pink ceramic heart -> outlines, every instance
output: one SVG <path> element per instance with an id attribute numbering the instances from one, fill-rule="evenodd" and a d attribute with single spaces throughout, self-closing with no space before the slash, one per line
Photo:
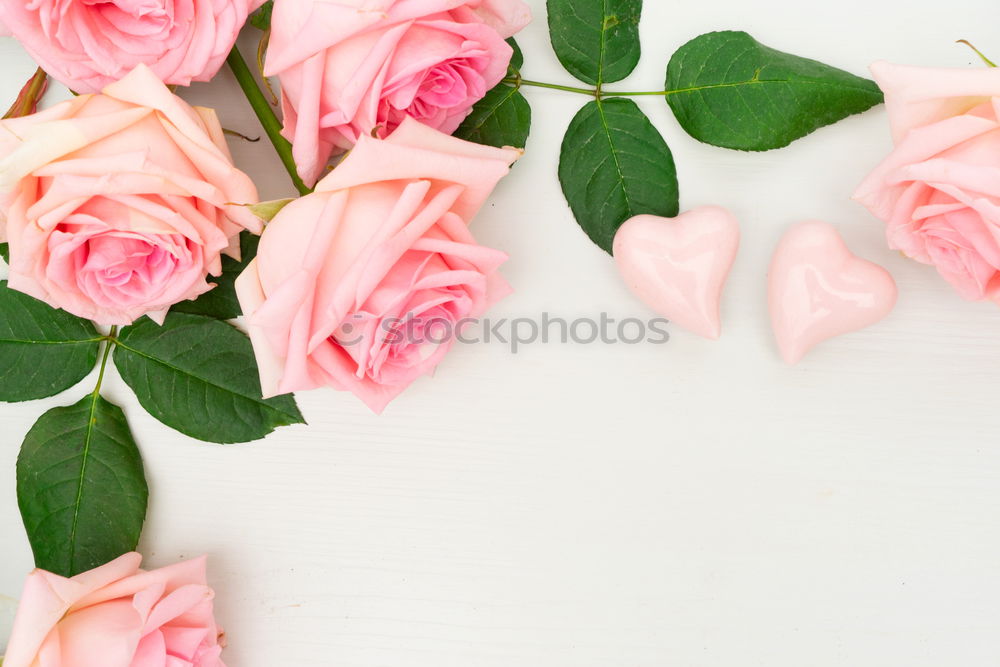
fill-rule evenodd
<path id="1" fill-rule="evenodd" d="M 672 219 L 648 215 L 637 216 L 624 223 L 617 233 L 613 245 L 614 257 L 620 272 L 631 291 L 655 311 L 681 327 L 708 338 L 717 339 L 721 333 L 720 308 L 721 293 L 736 256 L 740 235 L 738 222 L 727 210 L 717 207 L 703 207 L 685 213 Z"/>
<path id="2" fill-rule="evenodd" d="M 812 347 L 830 338 L 867 327 L 883 319 L 894 307 L 898 294 L 896 285 L 890 274 L 882 267 L 853 255 L 833 226 L 823 222 L 806 222 L 794 226 L 784 235 L 775 252 L 769 273 L 769 300 L 773 329 L 784 360 L 790 364 L 797 364 Z"/>

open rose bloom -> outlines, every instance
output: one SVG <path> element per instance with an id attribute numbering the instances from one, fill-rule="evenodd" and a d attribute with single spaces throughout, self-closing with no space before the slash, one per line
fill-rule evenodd
<path id="1" fill-rule="evenodd" d="M 392 132 L 406 116 L 449 134 L 455 131 L 477 102 L 505 76 L 513 51 L 504 41 L 530 22 L 530 10 L 519 0 L 275 0 L 265 74 L 280 77 L 285 136 L 292 142 L 300 175 L 308 184 L 316 181 L 332 154 L 351 148 L 361 136 L 376 132 L 381 138 Z"/>
<path id="2" fill-rule="evenodd" d="M 1000 69 L 931 69 L 877 63 L 871 68 L 885 95 L 896 148 L 894 152 L 872 173 L 854 196 L 887 224 L 889 245 L 917 261 L 932 265 L 965 299 L 1000 301 Z"/>
<path id="3" fill-rule="evenodd" d="M 238 253 L 238 233 L 245 229 L 259 232 L 261 223 L 244 205 L 258 202 L 256 189 L 248 176 L 234 167 L 218 120 L 213 110 L 190 107 L 172 93 L 143 65 L 121 81 L 107 87 L 102 95 L 83 95 L 28 117 L 0 121 L 0 222 L 0 240 L 11 244 L 9 286 L 79 316 L 106 325 L 127 325 L 145 314 L 160 320 L 171 305 L 197 296 L 211 289 L 205 276 L 221 274 L 221 252 Z"/>
<path id="4" fill-rule="evenodd" d="M 262 4 L 261 0 L 0 0 L 0 21 L 51 76 L 78 93 L 93 93 L 122 78 L 137 65 L 146 64 L 167 84 L 189 85 L 193 81 L 208 81 L 217 73 L 231 49 L 250 12 Z M 6 34 L 1 23 L 0 34 Z"/>
<path id="5" fill-rule="evenodd" d="M 27 579 L 4 660 L 3 667 L 225 667 L 221 659 L 220 631 L 213 617 L 214 592 L 206 583 L 206 558 L 194 559 L 153 571 L 140 570 L 141 555 L 132 552 L 98 568 L 68 579 L 42 570 L 34 570 Z"/>
<path id="6" fill-rule="evenodd" d="M 466 143 L 408 119 L 385 141 L 364 136 L 340 166 L 318 184 L 316 192 L 297 200 L 279 212 L 263 233 L 257 257 L 237 280 L 236 285 L 258 361 L 265 397 L 324 386 L 355 392 L 372 410 L 379 411 L 418 377 L 432 371 L 455 340 L 443 332 L 456 333 L 464 319 L 477 317 L 510 290 L 496 271 L 507 255 L 477 244 L 466 227 L 520 152 Z"/>

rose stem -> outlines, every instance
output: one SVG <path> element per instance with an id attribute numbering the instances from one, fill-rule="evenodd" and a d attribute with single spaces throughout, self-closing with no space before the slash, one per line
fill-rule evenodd
<path id="1" fill-rule="evenodd" d="M 591 89 L 579 88 L 541 82 L 523 79 L 519 77 L 508 77 L 502 82 L 512 85 L 519 86 L 523 85 L 550 89 L 593 96 L 596 96 L 596 89 Z"/>
<path id="2" fill-rule="evenodd" d="M 281 123 L 274 112 L 258 86 L 249 67 L 235 46 L 227 57 L 227 62 L 260 122 L 274 147 L 300 195 L 306 195 L 313 191 L 299 177 L 292 153 L 292 146 L 281 134 Z"/>
<path id="3" fill-rule="evenodd" d="M 92 395 L 95 400 L 100 394 L 108 361 L 112 348 L 118 344 L 117 336 L 118 330 L 118 326 L 112 326 L 106 337 L 104 337 L 105 343 L 98 377 L 95 388 Z"/>
<path id="4" fill-rule="evenodd" d="M 39 101 L 47 86 L 48 79 L 47 75 L 42 68 L 38 68 L 35 73 L 23 87 L 13 105 L 3 117 L 3 119 L 13 118 L 25 116 L 35 112 Z"/>
<path id="5" fill-rule="evenodd" d="M 601 90 L 594 88 L 580 88 L 524 79 L 517 76 L 504 78 L 503 83 L 516 87 L 527 86 L 544 88 L 585 95 L 596 98 L 613 97 L 650 96 L 666 96 L 686 91 L 675 90 L 667 91 L 643 91 L 639 92 L 623 91 L 622 92 Z"/>

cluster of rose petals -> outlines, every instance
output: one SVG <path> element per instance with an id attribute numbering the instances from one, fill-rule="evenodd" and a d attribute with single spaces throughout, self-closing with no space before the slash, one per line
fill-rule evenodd
<path id="1" fill-rule="evenodd" d="M 896 146 L 893 152 L 867 179 L 854 196 L 887 224 L 889 245 L 911 258 L 934 267 L 965 299 L 1000 301 L 1000 69 L 931 69 L 878 63 L 871 68 L 884 93 Z"/>
<path id="2" fill-rule="evenodd" d="M 449 136 L 407 119 L 385 141 L 365 136 L 336 169 L 317 185 L 316 192 L 289 204 L 270 222 L 262 236 L 257 257 L 237 280 L 237 290 L 257 357 L 264 395 L 269 396 L 325 386 L 352 391 L 377 413 L 419 376 L 430 373 L 452 345 L 464 319 L 477 317 L 510 290 L 496 270 L 507 258 L 504 253 L 478 245 L 466 226 L 519 155 L 517 150 L 476 145 Z"/>
<path id="3" fill-rule="evenodd" d="M 286 138 L 293 143 L 295 160 L 303 180 L 314 184 L 333 153 L 350 149 L 360 137 L 374 133 L 383 138 L 409 116 L 449 134 L 456 130 L 475 104 L 506 75 L 513 49 L 504 41 L 530 22 L 530 9 L 519 0 L 275 0 L 265 74 L 280 77 Z"/>
<path id="4" fill-rule="evenodd" d="M 102 566 L 68 579 L 43 570 L 34 570 L 27 579 L 3 665 L 11 667 L 223 667 L 221 633 L 214 620 L 213 591 L 207 584 L 205 557 L 150 571 L 140 570 L 141 555 L 130 553 Z"/>
<path id="5" fill-rule="evenodd" d="M 196 297 L 212 288 L 205 277 L 221 274 L 221 253 L 239 254 L 238 234 L 244 229 L 259 232 L 261 224 L 245 205 L 257 203 L 257 190 L 248 176 L 234 166 L 219 122 L 213 110 L 191 107 L 170 92 L 148 68 L 140 66 L 120 82 L 108 86 L 102 95 L 82 95 L 31 116 L 0 121 L 0 241 L 10 242 L 10 287 L 102 325 L 127 325 L 145 314 L 160 320 L 172 304 Z"/>
<path id="6" fill-rule="evenodd" d="M 78 93 L 93 93 L 122 78 L 139 64 L 146 65 L 167 84 L 189 85 L 193 81 L 208 81 L 218 72 L 248 17 L 264 0 L 0 0 L 0 16 L 7 29 L 51 76 Z M 4 34 L 4 26 L 0 23 L 0 34 Z"/>

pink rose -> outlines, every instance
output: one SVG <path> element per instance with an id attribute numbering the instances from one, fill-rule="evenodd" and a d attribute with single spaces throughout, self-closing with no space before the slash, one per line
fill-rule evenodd
<path id="1" fill-rule="evenodd" d="M 871 174 L 854 197 L 887 223 L 889 246 L 918 261 L 933 266 L 965 299 L 1000 301 L 1000 69 L 928 69 L 877 63 L 871 68 L 885 95 L 896 146 L 895 151 Z"/>
<path id="2" fill-rule="evenodd" d="M 449 134 L 455 131 L 477 102 L 505 76 L 513 50 L 503 41 L 530 22 L 530 11 L 521 0 L 342 0 L 336 3 L 322 0 L 275 0 L 265 74 L 280 77 L 286 137 L 293 143 L 295 160 L 304 181 L 315 182 L 334 151 L 348 150 L 363 136 L 376 132 L 380 138 L 391 132 L 407 116 Z"/>
<path id="3" fill-rule="evenodd" d="M 141 63 L 147 65 L 167 84 L 189 85 L 193 81 L 208 81 L 217 73 L 231 49 L 250 12 L 262 4 L 262 0 L 22 0 L 0 0 L 0 10 L 9 31 L 51 76 L 78 93 L 92 93 L 121 78 Z"/>
<path id="4" fill-rule="evenodd" d="M 260 231 L 260 221 L 240 204 L 257 203 L 257 191 L 248 176 L 234 167 L 218 120 L 213 110 L 190 107 L 166 88 L 146 66 L 140 66 L 123 80 L 107 87 L 102 95 L 83 95 L 31 116 L 0 121 L 0 222 L 0 241 L 10 242 L 10 287 L 102 325 L 128 324 L 145 314 L 160 320 L 171 305 L 209 291 L 206 274 L 221 274 L 221 252 L 237 253 L 240 230 Z"/>
<path id="5" fill-rule="evenodd" d="M 324 386 L 354 392 L 377 413 L 419 376 L 431 372 L 452 345 L 456 330 L 464 319 L 478 316 L 510 290 L 496 271 L 507 255 L 478 245 L 466 227 L 520 152 L 481 146 L 448 136 L 406 119 L 385 141 L 363 136 L 347 158 L 308 195 L 285 207 L 264 230 L 257 257 L 237 280 L 237 292 L 247 320 L 259 367 L 265 397 Z"/>
<path id="6" fill-rule="evenodd" d="M 225 667 L 221 659 L 220 631 L 213 618 L 213 592 L 206 581 L 206 559 L 202 557 L 148 572 L 140 569 L 141 555 L 132 552 L 100 567 L 68 579 L 43 570 L 36 570 L 28 576 L 3 665 L 13 667 Z"/>

